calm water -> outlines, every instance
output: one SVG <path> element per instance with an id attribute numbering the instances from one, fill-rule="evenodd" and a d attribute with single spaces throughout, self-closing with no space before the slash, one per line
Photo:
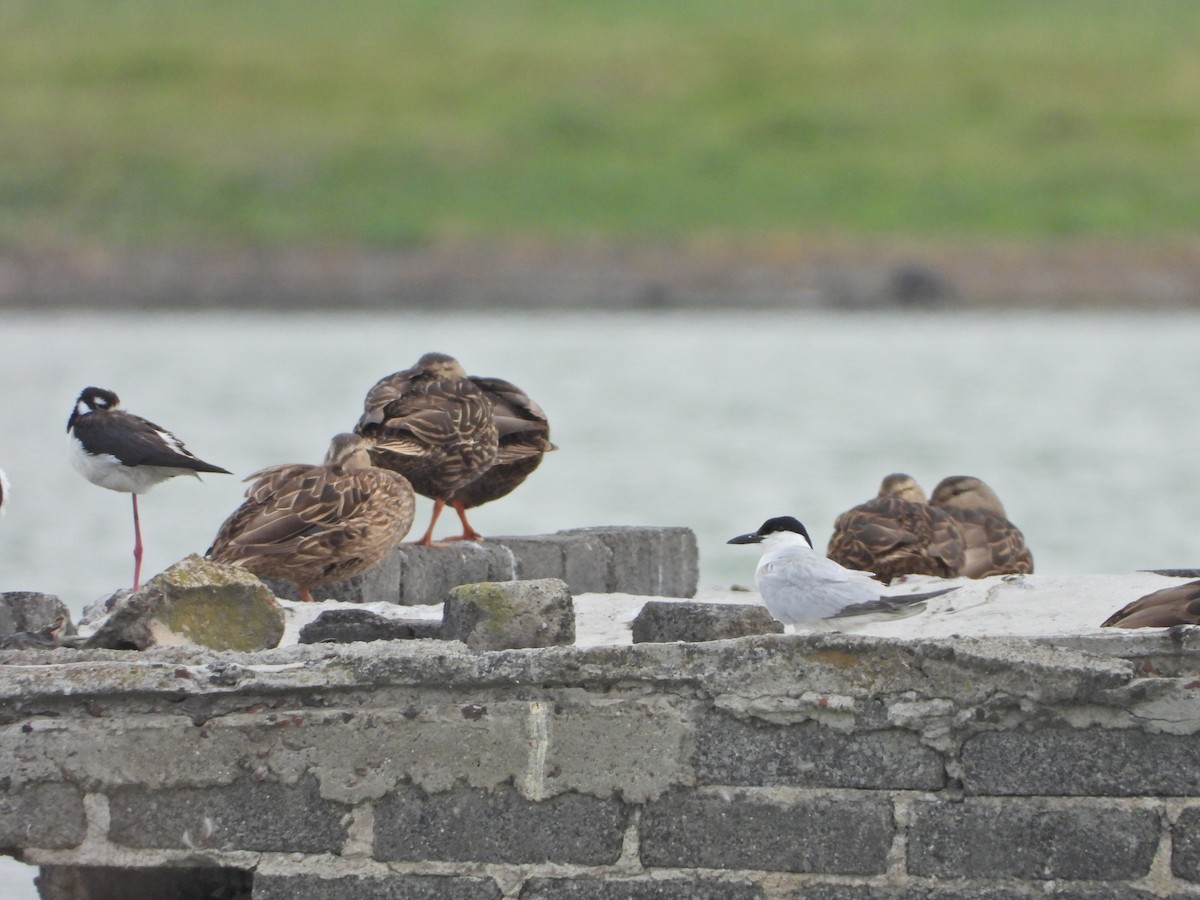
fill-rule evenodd
<path id="1" fill-rule="evenodd" d="M 79 389 L 91 383 L 116 390 L 130 409 L 174 431 L 195 453 L 242 476 L 266 464 L 321 460 L 330 435 L 353 426 L 369 385 L 433 348 L 454 354 L 474 374 L 503 376 L 522 386 L 548 410 L 557 451 L 515 495 L 475 512 L 473 523 L 486 534 L 538 533 L 589 524 L 690 525 L 700 538 L 703 586 L 751 581 L 755 554 L 723 542 L 774 514 L 796 514 L 823 545 L 836 513 L 871 495 L 884 473 L 909 470 L 929 488 L 945 474 L 976 474 L 993 484 L 1034 550 L 1039 572 L 1083 573 L 1200 565 L 1200 535 L 1193 512 L 1200 475 L 1200 316 L 712 314 L 582 316 L 260 315 L 40 318 L 6 314 L 2 327 L 0 464 L 13 482 L 12 506 L 0 527 L 0 590 L 36 589 L 59 594 L 74 609 L 127 584 L 132 575 L 130 498 L 89 485 L 66 462 L 65 423 Z M 236 476 L 163 483 L 141 501 L 148 576 L 190 552 L 202 552 L 244 488 Z M 0 893 L 32 898 L 29 869 L 10 874 L 0 866 Z M 419 506 L 417 529 L 424 529 L 429 507 Z"/>
<path id="2" fill-rule="evenodd" d="M 945 474 L 977 474 L 993 485 L 1033 547 L 1039 571 L 1096 572 L 1200 564 L 1200 537 L 1192 513 L 1200 471 L 1200 355 L 1195 352 L 1200 316 L 985 316 L 700 314 L 585 316 L 241 316 L 225 313 L 188 316 L 42 318 L 7 316 L 3 327 L 0 462 L 14 486 L 9 514 L 0 525 L 0 590 L 35 589 L 56 593 L 76 609 L 131 580 L 132 523 L 129 497 L 89 485 L 66 461 L 65 422 L 79 389 L 90 383 L 115 389 L 128 408 L 175 432 L 197 454 L 238 474 L 168 481 L 141 499 L 147 575 L 207 546 L 220 522 L 241 501 L 241 476 L 267 464 L 320 460 L 332 433 L 353 427 L 370 384 L 434 348 L 457 355 L 471 373 L 507 377 L 523 387 L 547 409 L 559 448 L 515 495 L 477 511 L 472 520 L 484 534 L 537 533 L 584 525 L 663 524 L 691 526 L 699 536 L 704 586 L 749 580 L 753 565 L 745 550 L 723 542 L 774 514 L 795 513 L 823 543 L 838 512 L 872 495 L 882 475 L 897 469 L 913 473 L 929 488 Z M 416 531 L 427 523 L 428 503 L 419 508 Z"/>

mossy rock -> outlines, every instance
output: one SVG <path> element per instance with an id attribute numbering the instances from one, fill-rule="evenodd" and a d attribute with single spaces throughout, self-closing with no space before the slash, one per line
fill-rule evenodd
<path id="1" fill-rule="evenodd" d="M 492 650 L 572 645 L 575 639 L 575 621 L 573 601 L 566 583 L 556 577 L 512 582 L 485 582 L 462 585 L 452 589 L 445 603 L 442 632 L 443 639 L 460 640 L 473 649 Z"/>
<path id="2" fill-rule="evenodd" d="M 119 600 L 110 616 L 87 642 L 87 646 L 115 649 L 144 649 L 151 646 L 198 646 L 216 650 L 254 651 L 276 647 L 284 634 L 285 618 L 284 611 L 270 590 L 251 573 L 238 567 L 219 564 L 193 554 L 153 578 L 138 591 Z"/>

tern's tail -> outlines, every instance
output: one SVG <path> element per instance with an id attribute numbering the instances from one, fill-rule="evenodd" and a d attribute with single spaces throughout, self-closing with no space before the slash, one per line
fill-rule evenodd
<path id="1" fill-rule="evenodd" d="M 920 593 L 897 595 L 884 595 L 877 600 L 846 607 L 835 616 L 829 618 L 841 618 L 871 614 L 881 614 L 881 618 L 901 617 L 914 614 L 922 609 L 925 601 L 958 589 L 958 585 L 933 591 Z"/>

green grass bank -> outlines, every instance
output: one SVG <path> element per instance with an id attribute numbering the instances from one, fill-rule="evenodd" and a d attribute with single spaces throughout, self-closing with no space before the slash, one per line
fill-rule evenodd
<path id="1" fill-rule="evenodd" d="M 759 3 L 748 0 L 693 0 L 686 2 L 543 0 L 428 2 L 261 0 L 249 3 L 214 0 L 9 0 L 0 7 L 0 130 L 6 161 L 0 172 L 0 246 L 11 249 L 84 246 L 108 248 L 356 246 L 383 249 L 460 240 L 754 240 L 760 236 L 820 235 L 838 240 L 914 238 L 924 241 L 1176 240 L 1194 233 L 1200 214 L 1200 7 L 1190 0 L 944 0 Z"/>

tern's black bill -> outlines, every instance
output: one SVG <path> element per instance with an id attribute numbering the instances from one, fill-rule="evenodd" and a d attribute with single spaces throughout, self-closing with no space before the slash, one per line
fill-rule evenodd
<path id="1" fill-rule="evenodd" d="M 760 543 L 763 539 L 763 535 L 756 533 L 747 533 L 732 538 L 727 541 L 728 544 L 743 544 Z"/>

